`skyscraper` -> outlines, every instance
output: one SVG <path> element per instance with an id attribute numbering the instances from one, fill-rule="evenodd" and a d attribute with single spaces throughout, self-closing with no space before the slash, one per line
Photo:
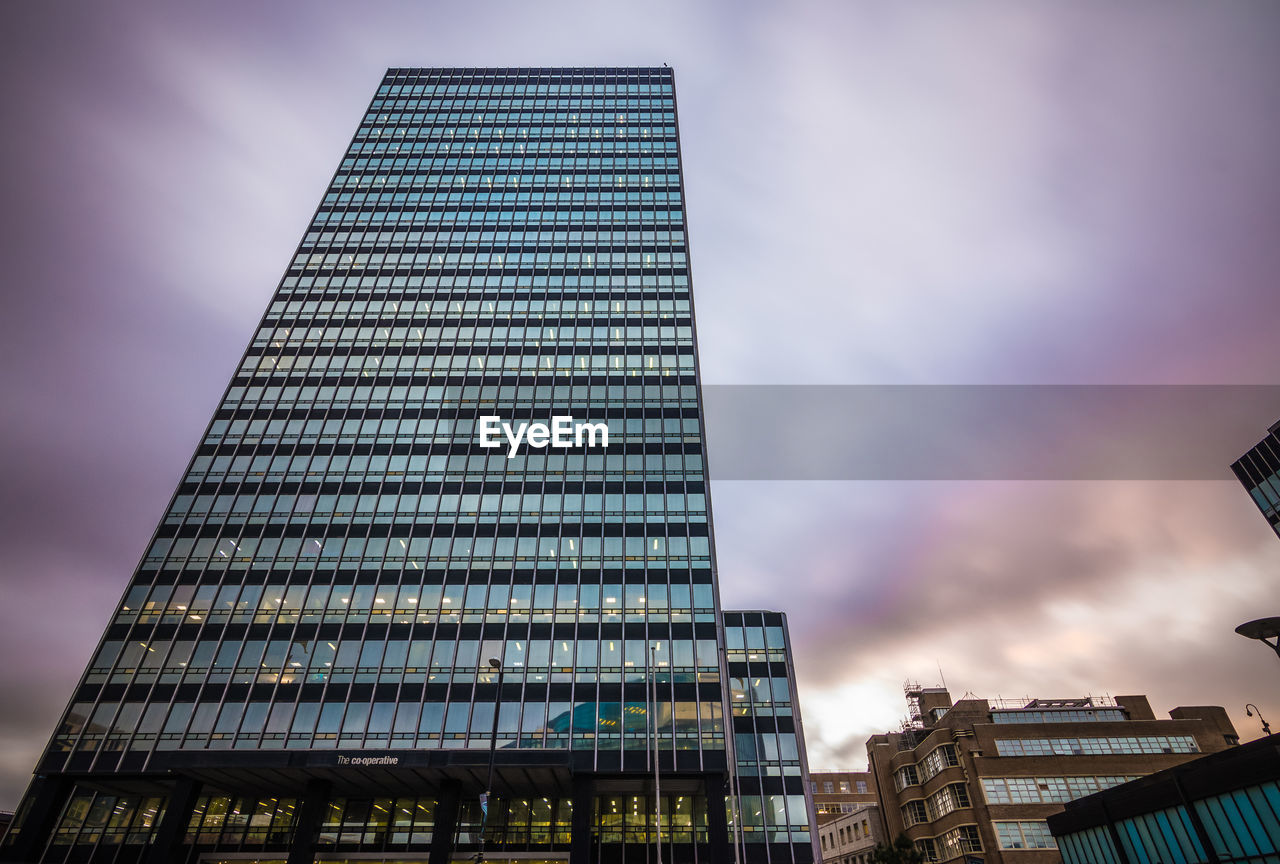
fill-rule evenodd
<path id="1" fill-rule="evenodd" d="M 804 758 L 784 621 L 778 613 L 722 613 L 714 562 L 673 77 L 668 68 L 629 69 L 391 69 L 377 90 L 35 774 L 0 860 L 197 862 L 239 855 L 262 861 L 453 861 L 484 846 L 490 860 L 601 861 L 655 859 L 660 836 L 663 861 L 732 861 L 787 861 L 812 861 Z"/>
<path id="2" fill-rule="evenodd" d="M 1275 532 L 1280 536 L 1280 421 L 1271 426 L 1267 436 L 1232 465 L 1232 469 L 1241 483 L 1251 495 L 1255 503 Z"/>

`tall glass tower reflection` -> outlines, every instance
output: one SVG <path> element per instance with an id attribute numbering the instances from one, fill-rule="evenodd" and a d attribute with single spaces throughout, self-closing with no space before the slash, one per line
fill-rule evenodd
<path id="1" fill-rule="evenodd" d="M 649 859 L 660 837 L 664 862 L 734 860 L 797 862 L 811 861 L 802 746 L 782 618 L 773 613 L 735 613 L 727 648 L 714 564 L 673 77 L 668 68 L 629 69 L 391 69 L 379 87 L 45 755 L 0 860 L 192 862 L 251 852 L 261 861 L 342 861 L 350 853 L 387 861 L 456 861 L 478 848 L 490 752 L 496 775 L 484 834 L 490 862 L 512 855 L 577 862 Z M 564 417 L 609 427 L 608 442 L 483 447 L 480 417 L 516 426 Z M 661 778 L 661 808 L 654 805 L 654 759 Z"/>
<path id="2" fill-rule="evenodd" d="M 1266 437 L 1232 464 L 1232 469 L 1274 531 L 1280 536 L 1280 421 L 1270 427 Z"/>

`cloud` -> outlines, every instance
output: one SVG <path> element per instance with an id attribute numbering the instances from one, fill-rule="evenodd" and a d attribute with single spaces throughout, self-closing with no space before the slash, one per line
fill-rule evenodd
<path id="1" fill-rule="evenodd" d="M 981 697 L 1060 696 L 1141 692 L 1166 709 L 1182 704 L 1224 704 L 1235 714 L 1247 698 L 1269 700 L 1270 689 L 1257 684 L 1275 675 L 1274 659 L 1232 632 L 1236 625 L 1260 614 L 1273 593 L 1280 548 L 1242 489 L 1232 483 L 721 483 L 713 490 L 722 591 L 727 605 L 779 607 L 789 614 L 811 758 L 825 765 L 857 753 L 868 734 L 895 729 L 904 712 L 899 689 L 904 678 L 935 685 L 944 677 L 955 697 L 968 690 Z"/>

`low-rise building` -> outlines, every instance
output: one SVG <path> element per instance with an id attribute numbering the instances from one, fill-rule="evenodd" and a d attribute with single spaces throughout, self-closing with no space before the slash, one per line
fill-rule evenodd
<path id="1" fill-rule="evenodd" d="M 847 771 L 810 771 L 810 783 L 819 827 L 862 806 L 877 804 L 877 798 L 874 776 L 868 771 L 857 772 Z"/>
<path id="2" fill-rule="evenodd" d="M 870 854 L 877 844 L 883 841 L 882 819 L 877 804 L 858 803 L 849 811 L 840 814 L 824 824 L 818 830 L 823 864 L 869 864 Z"/>
<path id="3" fill-rule="evenodd" d="M 906 833 L 929 864 L 963 858 L 979 858 L 988 864 L 1058 864 L 1059 854 L 1045 819 L 1069 801 L 1239 743 L 1225 710 L 1219 707 L 1181 707 L 1170 712 L 1170 719 L 1156 719 L 1146 696 L 1092 697 L 1008 701 L 966 698 L 953 703 L 948 690 L 910 684 L 905 688 L 911 715 L 901 731 L 874 736 L 867 742 L 870 767 L 875 776 L 887 838 Z"/>

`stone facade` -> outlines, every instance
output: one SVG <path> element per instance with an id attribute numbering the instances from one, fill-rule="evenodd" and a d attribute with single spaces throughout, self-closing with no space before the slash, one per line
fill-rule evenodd
<path id="1" fill-rule="evenodd" d="M 884 839 L 881 815 L 877 804 L 857 803 L 851 812 L 842 813 L 820 825 L 818 830 L 821 850 L 821 861 L 825 864 L 867 864 L 872 850 Z"/>

